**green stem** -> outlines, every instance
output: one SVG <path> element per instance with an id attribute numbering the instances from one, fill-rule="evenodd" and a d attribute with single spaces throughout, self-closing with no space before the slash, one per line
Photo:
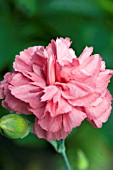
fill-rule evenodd
<path id="1" fill-rule="evenodd" d="M 65 141 L 66 140 L 61 139 L 63 140 L 60 140 L 58 144 L 59 144 L 58 147 L 58 152 L 61 153 L 64 163 L 65 167 L 66 170 L 71 170 L 71 168 L 66 154 Z"/>
<path id="2" fill-rule="evenodd" d="M 71 170 L 71 169 L 67 156 L 65 151 L 63 152 L 61 152 L 62 157 L 64 161 L 65 169 L 67 170 Z"/>
<path id="3" fill-rule="evenodd" d="M 65 168 L 67 170 L 71 170 L 71 168 L 66 154 L 65 141 L 66 140 L 62 139 L 60 140 L 56 141 L 58 140 L 54 141 L 49 142 L 53 145 L 53 146 L 57 152 L 61 154 L 64 162 Z"/>

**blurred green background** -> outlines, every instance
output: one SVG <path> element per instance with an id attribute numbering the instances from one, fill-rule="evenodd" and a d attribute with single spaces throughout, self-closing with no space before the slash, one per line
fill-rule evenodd
<path id="1" fill-rule="evenodd" d="M 113 0 L 0 0 L 0 79 L 2 80 L 4 74 L 8 71 L 12 71 L 12 64 L 16 54 L 17 54 L 22 50 L 30 46 L 38 45 L 42 45 L 46 46 L 50 41 L 52 39 L 56 39 L 56 37 L 70 37 L 73 42 L 72 46 L 78 56 L 86 46 L 94 46 L 94 53 L 99 53 L 106 62 L 107 68 L 113 69 Z M 72 132 L 68 137 L 66 141 L 67 151 L 68 157 L 73 169 L 74 170 L 112 170 L 113 164 L 113 111 L 107 123 L 100 129 L 96 129 L 87 122 L 83 122 L 82 125 Z M 6 138 L 1 135 L 0 138 L 0 170 L 64 170 L 63 163 L 61 157 L 56 153 L 51 145 L 43 139 L 38 139 L 35 135 L 31 134 L 21 140 L 11 140 Z M 0 105 L 0 117 L 1 117 L 9 112 Z M 108 86 L 113 96 L 113 78 Z"/>

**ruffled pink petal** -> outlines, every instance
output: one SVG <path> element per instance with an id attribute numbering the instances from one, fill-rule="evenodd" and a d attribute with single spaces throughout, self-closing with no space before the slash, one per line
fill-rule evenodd
<path id="1" fill-rule="evenodd" d="M 90 119 L 94 119 L 100 116 L 104 113 L 105 113 L 107 107 L 108 109 L 110 106 L 109 102 L 105 101 L 107 100 L 102 100 L 102 102 L 98 104 L 98 105 L 94 107 L 95 106 L 85 108 L 85 110 L 87 114 L 87 115 Z"/>
<path id="2" fill-rule="evenodd" d="M 27 109 L 32 112 L 36 117 L 40 119 L 44 117 L 45 113 L 46 103 L 45 103 L 42 105 L 43 106 L 35 109 L 30 107 Z"/>
<path id="3" fill-rule="evenodd" d="M 43 79 L 45 79 L 44 71 L 43 71 L 42 67 L 38 66 L 37 64 L 33 64 L 33 72 Z"/>
<path id="4" fill-rule="evenodd" d="M 66 114 L 63 114 L 63 124 L 65 132 L 69 132 L 69 134 L 72 130 L 72 128 L 79 126 L 80 126 L 81 122 L 86 118 L 86 114 L 80 110 L 75 107 L 73 107 L 72 111 Z"/>
<path id="5" fill-rule="evenodd" d="M 112 70 L 107 70 L 100 72 L 97 78 L 96 89 L 97 92 L 101 93 L 107 88 L 109 81 L 110 83 L 110 80 L 111 76 L 112 78 L 113 72 Z"/>
<path id="6" fill-rule="evenodd" d="M 48 111 L 50 113 L 51 117 L 56 117 L 56 116 L 70 112 L 72 110 L 72 106 L 62 97 L 61 96 L 60 100 L 55 103 L 53 103 L 52 99 L 51 101 L 47 103 L 46 107 L 46 111 Z"/>
<path id="7" fill-rule="evenodd" d="M 46 130 L 42 129 L 38 123 L 38 119 L 35 119 L 34 128 L 33 127 L 34 131 L 34 132 L 38 137 L 39 138 L 43 138 L 47 140 L 47 141 L 51 141 L 56 140 L 65 139 L 66 137 L 69 133 L 65 132 L 63 128 L 61 128 L 61 130 L 57 132 L 54 133 L 49 131 L 44 131 Z"/>
<path id="8" fill-rule="evenodd" d="M 89 58 L 93 51 L 93 47 L 86 47 L 83 51 L 79 57 L 79 60 L 81 64 L 85 62 L 84 61 L 88 58 Z"/>
<path id="9" fill-rule="evenodd" d="M 72 43 L 73 42 L 69 39 L 71 38 L 65 37 L 67 38 L 59 38 L 60 40 L 66 44 L 68 48 L 69 48 Z M 58 39 L 58 38 L 57 37 L 57 39 Z"/>
<path id="10" fill-rule="evenodd" d="M 9 83 L 14 86 L 18 86 L 22 85 L 27 84 L 29 83 L 29 79 L 28 79 L 21 73 L 15 72 L 15 73 Z"/>
<path id="11" fill-rule="evenodd" d="M 70 112 L 72 110 L 72 106 L 69 104 L 67 100 L 62 97 L 61 98 L 59 102 L 58 100 L 58 109 L 57 107 L 56 112 L 57 116 L 60 112 L 60 114 L 64 114 Z"/>
<path id="12" fill-rule="evenodd" d="M 60 114 L 64 114 L 70 112 L 72 110 L 72 106 L 67 102 L 69 101 L 62 96 L 62 91 L 60 90 L 54 95 L 53 100 L 51 103 L 50 108 L 50 110 L 49 110 L 52 117 L 53 117 Z M 51 109 L 52 107 L 52 111 Z"/>
<path id="13" fill-rule="evenodd" d="M 45 62 L 46 64 L 46 57 L 48 57 L 43 55 L 45 55 L 44 51 L 44 47 L 36 46 L 34 47 L 28 48 L 28 49 L 23 51 L 23 53 L 22 51 L 18 57 L 17 55 L 14 63 L 13 66 L 16 72 L 17 71 L 21 72 L 21 73 L 32 81 L 36 82 L 38 86 L 43 87 L 46 85 L 44 74 L 44 70 L 43 69 L 45 66 L 42 67 L 42 65 L 40 65 L 41 59 L 42 57 L 44 61 L 42 62 L 44 66 Z M 40 55 L 38 54 L 36 53 L 40 53 Z M 37 74 L 37 72 L 39 73 L 41 74 Z"/>
<path id="14" fill-rule="evenodd" d="M 99 72 L 100 72 L 101 64 L 102 59 L 101 58 L 99 54 L 94 54 L 96 55 L 93 55 L 88 58 L 83 62 L 85 63 L 82 63 L 81 67 L 80 65 L 80 70 L 82 70 L 84 72 L 93 76 L 98 76 Z"/>
<path id="15" fill-rule="evenodd" d="M 32 63 L 37 65 L 41 67 L 42 67 L 46 64 L 48 56 L 47 51 L 45 50 L 43 46 L 37 46 L 37 49 L 36 49 L 34 54 L 32 58 Z"/>
<path id="16" fill-rule="evenodd" d="M 74 100 L 85 96 L 89 94 L 90 93 L 94 92 L 94 89 L 87 84 L 85 83 L 81 83 L 74 81 L 70 81 L 70 83 L 67 83 L 68 90 L 62 91 L 62 96 L 66 99 L 74 99 Z"/>
<path id="17" fill-rule="evenodd" d="M 81 65 L 79 65 L 79 66 L 71 69 L 70 74 L 70 79 L 77 81 L 82 82 L 86 80 L 92 76 L 90 73 L 85 71 L 85 69 L 81 69 Z"/>
<path id="18" fill-rule="evenodd" d="M 71 71 L 77 67 L 78 65 L 79 67 L 79 60 L 77 58 L 73 58 L 72 63 L 68 63 L 67 65 L 61 66 L 57 61 L 56 64 L 56 82 L 66 82 L 64 83 L 71 81 L 69 80 L 74 78 L 73 74 L 71 74 Z"/>
<path id="19" fill-rule="evenodd" d="M 106 67 L 106 66 L 104 61 L 101 61 L 101 69 L 99 70 L 104 71 Z"/>
<path id="20" fill-rule="evenodd" d="M 25 50 L 21 52 L 20 51 L 20 55 L 17 55 L 14 63 L 13 64 L 13 68 L 16 70 L 14 71 L 19 71 L 23 73 L 27 71 L 32 71 L 32 60 L 31 62 L 32 57 L 35 52 L 37 47 L 35 46 L 36 47 L 31 47 L 26 50 Z"/>
<path id="21" fill-rule="evenodd" d="M 47 84 L 50 85 L 55 83 L 55 61 L 54 56 L 50 56 L 47 61 Z"/>
<path id="22" fill-rule="evenodd" d="M 51 117 L 55 117 L 59 115 L 60 113 L 57 114 L 58 102 L 57 103 L 53 103 L 53 100 L 52 100 L 48 102 L 47 103 L 45 113 L 48 112 L 49 112 Z"/>
<path id="23" fill-rule="evenodd" d="M 111 112 L 111 103 L 112 97 L 108 90 L 107 91 L 105 95 L 102 99 L 102 102 L 98 104 L 98 105 L 94 107 L 86 108 L 85 109 L 88 119 L 93 125 L 93 122 L 95 126 L 99 128 L 102 127 L 102 123 L 107 121 L 109 116 Z"/>
<path id="24" fill-rule="evenodd" d="M 51 100 L 58 91 L 58 88 L 56 86 L 52 85 L 45 87 L 43 91 L 44 93 L 45 94 L 41 97 L 41 101 L 46 101 L 49 100 L 47 101 Z"/>
<path id="25" fill-rule="evenodd" d="M 93 51 L 93 47 L 86 47 L 83 51 L 79 57 L 79 60 L 81 64 L 85 62 L 87 58 L 88 59 L 89 58 Z"/>
<path id="26" fill-rule="evenodd" d="M 0 86 L 0 99 L 3 99 L 4 98 L 4 94 L 2 88 Z"/>
<path id="27" fill-rule="evenodd" d="M 3 86 L 0 82 L 0 99 L 2 99 L 6 96 L 4 96 Z"/>
<path id="28" fill-rule="evenodd" d="M 70 51 L 69 46 L 69 39 L 58 38 L 60 39 L 57 38 L 56 42 L 56 46 L 57 60 L 60 65 L 63 66 L 68 63 L 72 63 L 73 58 L 76 58 L 76 56 L 73 50 L 71 49 Z"/>
<path id="29" fill-rule="evenodd" d="M 79 60 L 76 58 L 74 58 L 71 64 L 70 62 L 68 65 L 64 65 L 62 68 L 59 64 L 60 63 L 56 63 L 56 75 L 57 79 L 61 81 L 64 80 L 66 82 L 67 82 L 72 79 L 74 79 L 74 76 L 72 72 L 74 71 L 72 70 L 75 70 L 79 65 Z M 60 75 L 59 73 L 60 71 Z M 60 76 L 60 80 L 59 78 Z"/>
<path id="30" fill-rule="evenodd" d="M 4 80 L 0 82 L 0 99 L 6 98 L 5 97 L 6 94 L 7 96 L 8 83 L 8 81 L 9 83 L 12 77 L 13 73 L 9 73 L 9 72 L 4 75 Z"/>
<path id="31" fill-rule="evenodd" d="M 101 128 L 103 123 L 105 123 L 108 119 L 110 115 L 112 107 L 110 105 L 109 108 L 106 110 L 107 111 L 103 113 L 99 118 L 95 119 L 92 120 L 92 124 L 97 128 Z"/>
<path id="32" fill-rule="evenodd" d="M 62 126 L 62 115 L 59 115 L 55 117 L 54 118 L 50 116 L 50 114 L 46 112 L 45 118 L 44 116 L 42 119 L 39 119 L 38 123 L 41 127 L 42 128 L 47 131 L 55 132 L 59 132 L 57 131 L 61 130 Z"/>
<path id="33" fill-rule="evenodd" d="M 61 91 L 61 88 L 63 88 L 59 86 L 55 86 L 58 87 L 58 91 L 57 92 L 54 96 L 53 99 L 53 103 L 55 103 L 60 102 L 61 98 L 62 89 Z"/>
<path id="34" fill-rule="evenodd" d="M 28 79 L 29 77 L 29 81 L 33 82 L 31 83 L 33 84 L 40 87 L 40 88 L 44 88 L 46 86 L 46 82 L 45 79 L 44 79 L 38 75 L 32 72 L 27 72 L 24 74 Z"/>
<path id="35" fill-rule="evenodd" d="M 53 40 L 51 40 L 51 41 L 47 47 L 46 46 L 46 50 L 48 54 L 48 56 L 56 56 L 56 42 Z"/>
<path id="36" fill-rule="evenodd" d="M 2 102 L 3 107 L 4 107 L 9 110 L 12 111 L 14 111 L 18 113 L 28 114 L 32 114 L 31 113 L 28 109 L 29 104 L 26 103 L 21 101 L 21 100 L 18 99 L 11 95 L 10 91 L 8 90 L 7 89 L 7 94 L 5 98 Z"/>
<path id="37" fill-rule="evenodd" d="M 91 103 L 95 101 L 98 97 L 100 97 L 101 94 L 95 92 L 90 94 L 89 94 L 84 97 L 79 98 L 74 100 L 75 99 L 71 100 L 68 100 L 69 103 L 74 106 L 83 106 L 87 107 L 91 105 Z"/>
<path id="38" fill-rule="evenodd" d="M 97 78 L 93 77 L 90 77 L 88 78 L 82 82 L 76 82 L 76 84 L 79 84 L 80 87 L 82 84 L 82 88 L 85 89 L 90 92 L 94 92 L 95 91 Z"/>
<path id="39" fill-rule="evenodd" d="M 106 91 L 105 93 L 104 91 L 103 96 L 102 95 L 95 100 L 95 101 L 90 104 L 90 107 L 93 107 L 99 105 L 102 101 L 103 99 L 101 98 L 105 95 Z"/>
<path id="40" fill-rule="evenodd" d="M 28 84 L 24 84 L 26 85 L 17 86 L 13 86 L 9 85 L 9 89 L 11 90 L 11 94 L 16 97 L 16 98 L 21 100 L 22 101 L 29 103 L 31 107 L 36 108 L 42 107 L 40 106 L 44 103 L 39 101 L 41 101 L 41 98 L 43 94 L 44 93 L 39 91 L 39 90 L 40 89 L 35 86 Z"/>

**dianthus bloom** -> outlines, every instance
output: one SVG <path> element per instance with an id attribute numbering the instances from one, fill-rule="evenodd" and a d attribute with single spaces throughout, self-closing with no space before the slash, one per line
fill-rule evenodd
<path id="1" fill-rule="evenodd" d="M 111 111 L 111 105 L 112 97 L 110 93 L 107 88 L 110 79 L 113 74 L 112 70 L 105 69 L 105 63 L 102 59 L 99 54 L 91 55 L 94 48 L 90 47 L 86 47 L 83 51 L 81 55 L 77 58 L 74 51 L 70 47 L 71 43 L 69 38 L 57 38 L 56 41 L 52 40 L 50 44 L 45 48 L 41 46 L 30 47 L 22 52 L 17 56 L 13 65 L 14 71 L 10 73 L 6 73 L 3 80 L 0 84 L 0 98 L 3 99 L 2 104 L 4 107 L 12 111 L 16 111 L 17 113 L 30 114 L 34 114 L 36 117 L 34 124 L 34 133 L 40 138 L 44 138 L 49 141 L 52 140 L 57 140 L 64 139 L 71 132 L 74 127 L 80 126 L 81 123 L 85 118 L 93 125 L 98 128 L 102 127 L 102 123 L 107 121 Z"/>

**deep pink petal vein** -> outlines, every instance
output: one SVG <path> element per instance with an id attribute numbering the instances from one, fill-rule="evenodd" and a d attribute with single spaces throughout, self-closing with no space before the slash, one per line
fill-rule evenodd
<path id="1" fill-rule="evenodd" d="M 74 128 L 80 125 L 83 120 L 86 119 L 93 125 L 98 128 L 101 128 L 103 123 L 107 121 L 109 116 L 111 112 L 111 105 L 112 97 L 110 93 L 107 88 L 109 81 L 113 74 L 113 70 L 105 69 L 105 63 L 102 59 L 99 54 L 92 55 L 93 49 L 92 47 L 86 47 L 78 58 L 76 56 L 74 50 L 70 47 L 71 43 L 69 38 L 57 38 L 55 42 L 53 39 L 45 49 L 43 46 L 37 46 L 31 47 L 19 53 L 21 55 L 17 55 L 13 64 L 14 72 L 5 73 L 4 80 L 0 82 L 0 98 L 3 99 L 2 102 L 3 107 L 8 108 L 11 112 L 16 111 L 16 113 L 22 113 L 27 115 L 31 114 L 35 115 L 34 129 L 34 133 L 40 138 L 44 138 L 49 141 L 53 140 L 57 140 L 64 139 L 72 130 Z"/>

